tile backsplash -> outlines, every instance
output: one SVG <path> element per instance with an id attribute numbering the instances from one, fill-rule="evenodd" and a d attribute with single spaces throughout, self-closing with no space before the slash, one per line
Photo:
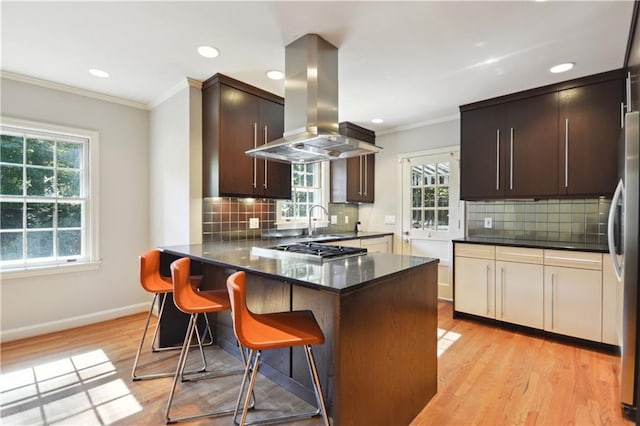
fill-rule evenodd
<path id="1" fill-rule="evenodd" d="M 276 210 L 277 204 L 276 200 L 217 197 L 215 198 L 203 198 L 203 242 L 220 241 L 228 241 L 258 238 L 263 234 L 276 231 Z M 348 232 L 353 231 L 358 220 L 358 204 L 329 204 L 329 215 L 337 215 L 338 223 L 330 226 L 320 232 Z M 249 221 L 252 217 L 259 219 L 259 229 L 249 229 Z M 346 224 L 345 217 L 349 218 Z"/>
<path id="2" fill-rule="evenodd" d="M 595 244 L 606 243 L 607 237 L 607 222 L 610 203 L 609 199 L 599 198 L 595 199 L 537 200 L 510 200 L 466 202 L 467 237 L 482 237 L 503 239 L 532 240 L 555 242 L 593 243 Z M 485 228 L 485 218 L 492 218 L 492 228 Z"/>
<path id="3" fill-rule="evenodd" d="M 216 198 L 203 198 L 203 242 L 218 241 L 229 241 L 254 238 L 259 238 L 262 233 L 271 230 L 275 230 L 276 210 L 276 200 L 271 200 L 216 197 Z M 259 218 L 259 229 L 249 229 L 249 218 Z"/>

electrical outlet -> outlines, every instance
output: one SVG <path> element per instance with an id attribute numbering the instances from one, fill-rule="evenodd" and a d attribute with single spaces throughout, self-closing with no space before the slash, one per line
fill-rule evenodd
<path id="1" fill-rule="evenodd" d="M 490 217 L 485 217 L 484 220 L 484 228 L 488 228 L 488 229 L 492 228 L 492 218 Z"/>
<path id="2" fill-rule="evenodd" d="M 345 216 L 345 222 L 343 223 L 348 224 L 349 224 L 349 216 Z"/>
<path id="3" fill-rule="evenodd" d="M 395 225 L 396 223 L 396 217 L 393 215 L 386 215 L 384 218 L 384 224 L 391 225 Z"/>
<path id="4" fill-rule="evenodd" d="M 249 229 L 258 229 L 259 227 L 259 218 L 250 218 L 249 221 Z"/>
<path id="5" fill-rule="evenodd" d="M 330 219 L 330 223 L 333 224 L 337 224 L 338 222 L 337 215 L 331 215 Z"/>

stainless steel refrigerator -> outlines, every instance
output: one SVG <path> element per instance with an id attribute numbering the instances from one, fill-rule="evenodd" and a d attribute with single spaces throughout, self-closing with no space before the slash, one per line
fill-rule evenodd
<path id="1" fill-rule="evenodd" d="M 639 165 L 638 161 L 640 134 L 640 111 L 626 113 L 622 156 L 621 179 L 612 198 L 608 229 L 609 249 L 617 276 L 621 286 L 622 301 L 621 354 L 621 400 L 623 412 L 631 419 L 636 419 L 638 371 L 638 267 L 639 190 Z"/>

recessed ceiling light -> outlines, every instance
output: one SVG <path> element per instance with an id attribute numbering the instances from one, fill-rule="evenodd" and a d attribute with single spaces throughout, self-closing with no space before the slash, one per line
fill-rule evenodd
<path id="1" fill-rule="evenodd" d="M 284 73 L 280 71 L 276 70 L 270 70 L 266 72 L 267 77 L 273 80 L 280 80 L 284 78 Z"/>
<path id="2" fill-rule="evenodd" d="M 89 73 L 97 77 L 103 78 L 107 78 L 110 76 L 108 72 L 98 69 L 89 69 Z"/>
<path id="3" fill-rule="evenodd" d="M 559 73 L 567 71 L 571 69 L 576 65 L 572 62 L 569 62 L 565 63 L 559 64 L 550 68 L 550 72 L 555 73 Z"/>
<path id="4" fill-rule="evenodd" d="M 381 118 L 375 118 L 371 120 L 372 123 L 377 124 L 383 123 L 384 120 Z"/>
<path id="5" fill-rule="evenodd" d="M 200 55 L 207 58 L 214 58 L 218 56 L 220 52 L 219 51 L 219 50 L 214 47 L 208 46 L 200 46 L 197 50 Z"/>

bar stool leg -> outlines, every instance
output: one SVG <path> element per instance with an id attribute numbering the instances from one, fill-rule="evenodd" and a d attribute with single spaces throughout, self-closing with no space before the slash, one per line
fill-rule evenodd
<path id="1" fill-rule="evenodd" d="M 322 415 L 325 425 L 325 426 L 329 426 L 329 422 L 325 403 L 320 384 L 319 376 L 317 370 L 314 355 L 313 357 L 312 349 L 310 345 L 305 345 L 305 350 L 307 361 L 308 367 L 313 380 L 312 381 L 314 387 L 314 391 L 316 398 L 318 408 L 317 413 Z"/>
<path id="2" fill-rule="evenodd" d="M 317 407 L 315 411 L 290 415 L 276 418 L 255 420 L 247 423 L 248 410 L 253 407 L 255 403 L 255 398 L 253 391 L 259 367 L 261 351 L 257 350 L 250 350 L 246 365 L 233 417 L 234 424 L 241 426 L 256 425 L 285 422 L 297 419 L 314 417 L 320 415 L 322 416 L 325 426 L 330 426 L 324 398 L 322 392 L 314 356 L 310 345 L 305 345 L 304 347 L 307 363 L 311 377 L 315 395 Z M 244 400 L 243 410 L 239 423 L 237 419 L 241 400 L 248 380 L 249 384 L 246 396 Z"/>
<path id="3" fill-rule="evenodd" d="M 195 333 L 198 339 L 200 339 L 199 335 L 196 331 L 198 314 L 191 314 L 190 320 L 188 325 L 185 339 L 183 344 L 171 389 L 168 399 L 165 414 L 165 420 L 166 424 L 171 424 L 184 421 L 215 417 L 232 414 L 235 410 L 231 408 L 210 413 L 173 418 L 170 417 L 170 411 L 175 394 L 179 378 L 182 378 L 182 381 L 196 381 L 205 379 L 221 377 L 238 374 L 243 370 L 234 370 L 226 372 L 203 375 L 193 378 L 184 378 L 184 370 L 186 363 L 190 346 L 189 343 Z M 241 346 L 240 348 L 242 357 L 244 362 L 244 354 Z M 202 348 L 200 348 L 203 358 Z"/>
<path id="4" fill-rule="evenodd" d="M 153 309 L 157 299 L 162 293 L 155 293 L 152 300 L 151 306 L 148 313 L 143 331 L 142 337 L 137 350 L 131 374 L 133 381 L 136 381 L 166 377 L 171 377 L 173 372 L 154 373 L 140 376 L 136 375 L 136 373 L 141 353 L 148 330 Z M 152 342 L 152 352 L 157 352 L 167 350 L 181 349 L 183 345 L 164 348 L 155 348 L 155 343 L 159 328 L 159 323 L 163 315 L 166 299 L 166 294 L 163 298 L 158 315 L 158 324 L 156 324 Z M 203 344 L 199 334 L 197 334 L 198 338 L 198 346 L 200 350 L 203 366 L 201 370 L 187 372 L 187 374 L 200 373 L 198 372 L 206 371 L 206 360 L 203 348 Z M 213 334 L 211 330 L 207 319 L 207 328 L 204 333 L 209 333 L 211 344 L 213 344 Z M 190 346 L 195 347 L 195 345 Z"/>

